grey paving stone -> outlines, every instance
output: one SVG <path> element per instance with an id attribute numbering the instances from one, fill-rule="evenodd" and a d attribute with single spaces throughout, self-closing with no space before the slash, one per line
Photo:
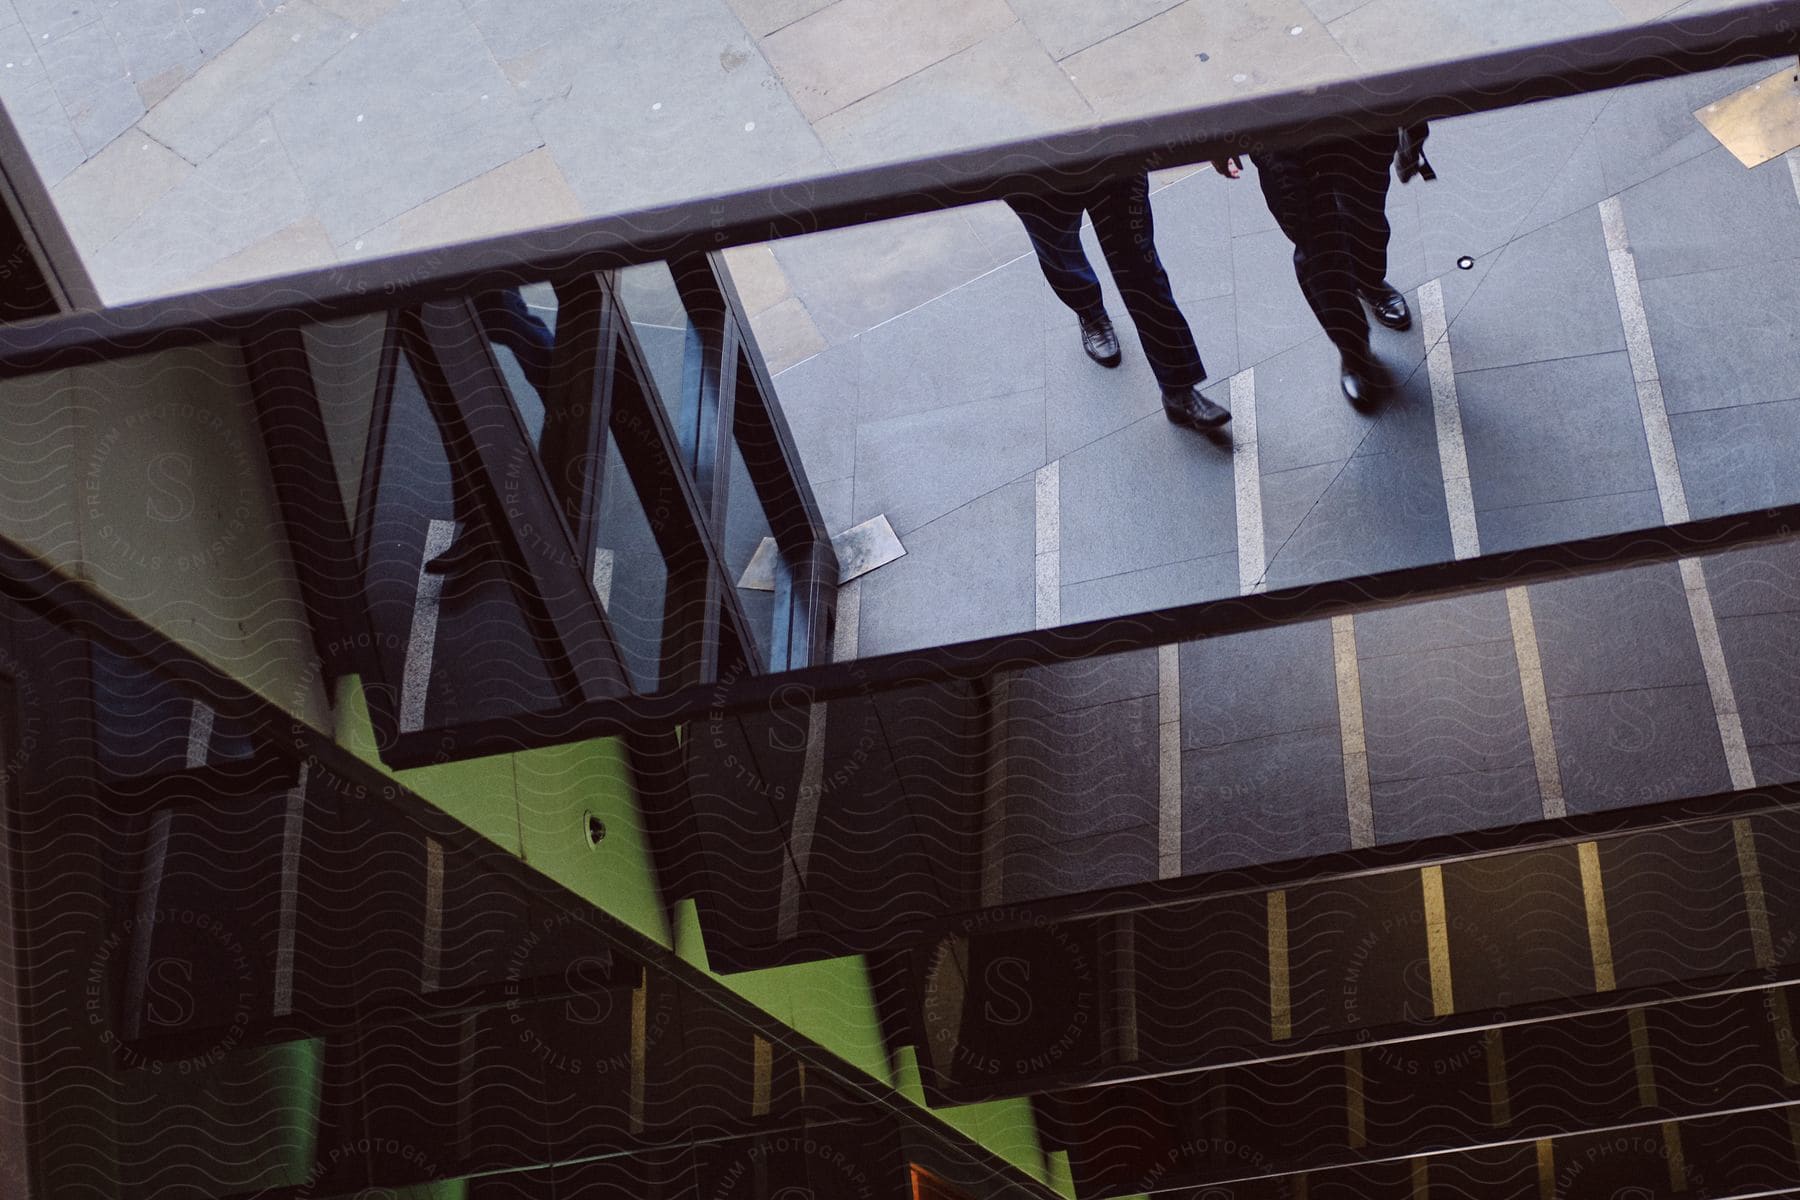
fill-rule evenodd
<path id="1" fill-rule="evenodd" d="M 297 222 L 307 215 L 307 197 L 270 122 L 265 118 L 234 139 L 159 198 L 111 242 L 94 253 L 87 264 L 103 295 L 143 297 L 166 291 L 191 275 Z"/>
<path id="2" fill-rule="evenodd" d="M 1509 243 L 1461 310 L 1450 338 L 1458 373 L 1619 350 L 1626 346 L 1597 210 L 1584 210 Z"/>
<path id="3" fill-rule="evenodd" d="M 579 32 L 505 64 L 523 96 L 548 100 L 537 116 L 538 128 L 588 214 L 609 213 L 828 173 L 831 160 L 723 0 L 685 0 L 681 4 L 598 8 Z"/>
<path id="4" fill-rule="evenodd" d="M 1800 618 L 1790 611 L 1720 618 L 1718 626 L 1747 744 L 1756 745 L 1800 742 Z"/>
<path id="5" fill-rule="evenodd" d="M 1340 733 L 1334 728 L 1276 736 L 1207 750 L 1184 750 L 1182 757 L 1182 863 L 1184 875 L 1349 849 L 1350 844 Z"/>
<path id="6" fill-rule="evenodd" d="M 1673 414 L 1740 405 L 1800 397 L 1800 336 L 1790 315 L 1800 309 L 1800 282 L 1792 261 L 1764 261 L 1729 269 L 1701 271 L 1672 278 L 1645 280 L 1641 288 L 1666 409 Z"/>
<path id="7" fill-rule="evenodd" d="M 1369 0 L 1306 0 L 1307 7 L 1319 21 L 1330 23 L 1371 1 Z"/>
<path id="8" fill-rule="evenodd" d="M 1063 458 L 1060 469 L 1061 521 L 1061 579 L 1067 584 L 1235 551 L 1235 488 L 1229 446 L 1152 416 Z"/>
<path id="9" fill-rule="evenodd" d="M 974 281 L 950 295 L 884 324 L 862 336 L 860 383 L 861 412 L 864 419 L 906 414 L 1044 386 L 1043 344 L 1038 306 L 1047 300 L 1041 277 L 1033 262 L 1019 261 Z"/>
<path id="10" fill-rule="evenodd" d="M 1137 650 L 1046 665 L 1023 668 L 1009 674 L 1007 688 L 1008 703 L 1017 711 L 1032 714 L 1073 711 L 1130 699 L 1157 696 L 1159 684 L 1158 653 L 1154 650 Z"/>
<path id="11" fill-rule="evenodd" d="M 1005 857 L 1003 893 L 1007 904 L 1149 881 L 1157 876 L 1157 828 L 1153 825 L 1141 825 L 1092 837 L 1054 843 L 1018 841 Z"/>
<path id="12" fill-rule="evenodd" d="M 1794 470 L 1794 448 L 1800 445 L 1800 401 L 1793 400 L 1740 406 L 1717 411 L 1671 415 L 1670 422 L 1692 517 L 1698 518 L 1794 503 L 1800 496 L 1800 475 Z"/>
<path id="13" fill-rule="evenodd" d="M 339 244 L 534 148 L 541 143 L 524 109 L 513 98 L 504 78 L 483 53 L 479 35 L 454 0 L 412 0 L 393 11 L 307 78 L 307 85 L 277 103 L 271 113 L 320 218 Z M 433 138 L 418 138 L 418 96 L 434 97 Z"/>
<path id="14" fill-rule="evenodd" d="M 1428 387 L 1401 387 L 1380 409 L 1364 414 L 1344 402 L 1339 387 L 1340 355 L 1321 332 L 1298 345 L 1257 365 L 1255 376 L 1259 458 L 1265 476 L 1316 464 L 1342 461 L 1360 452 L 1425 451 L 1436 456 L 1435 435 Z M 1416 324 L 1413 333 L 1392 337 L 1397 343 L 1414 342 L 1410 352 L 1383 355 L 1398 371 L 1407 373 L 1419 357 Z M 1385 349 L 1390 340 L 1384 337 L 1379 344 Z"/>
<path id="15" fill-rule="evenodd" d="M 832 4 L 779 30 L 764 40 L 761 48 L 808 120 L 817 120 L 958 52 L 1016 20 L 1003 0 L 839 0 Z"/>
<path id="16" fill-rule="evenodd" d="M 1063 66 L 1102 116 L 1108 119 L 1224 100 L 1278 88 L 1291 88 L 1357 73 L 1355 65 L 1299 0 L 1267 0 L 1255 5 L 1230 6 L 1181 4 L 1063 60 Z M 1298 37 L 1289 33 L 1296 25 L 1303 30 Z"/>
<path id="17" fill-rule="evenodd" d="M 851 476 L 827 481 L 809 480 L 823 519 L 828 530 L 834 534 L 848 530 L 853 524 L 851 518 L 854 481 Z"/>
<path id="18" fill-rule="evenodd" d="M 1730 785 L 1709 690 L 1703 685 L 1552 698 L 1550 709 L 1566 803 L 1569 813 L 1591 812 L 1729 790 Z"/>
<path id="19" fill-rule="evenodd" d="M 204 66 L 155 107 L 143 120 L 143 130 L 191 162 L 200 163 L 264 114 L 324 62 L 351 44 L 352 25 L 304 0 L 295 0 Z M 303 95 L 303 103 L 337 110 L 338 104 L 354 102 L 355 92 L 340 93 L 336 87 L 338 76 L 320 79 Z M 353 122 L 358 109 L 343 119 Z M 339 130 L 340 136 L 349 139 L 349 130 Z"/>
<path id="20" fill-rule="evenodd" d="M 1437 775 L 1413 779 L 1372 781 L 1371 804 L 1374 815 L 1376 842 L 1384 843 L 1466 832 L 1541 819 L 1542 805 L 1535 767 L 1527 766 L 1508 769 L 1455 775 Z"/>
<path id="21" fill-rule="evenodd" d="M 1159 807 L 1157 698 L 1148 696 L 1063 712 L 1010 708 L 1003 751 L 1007 765 L 1006 839 L 1057 843 L 1140 825 L 1155 826 Z"/>
<path id="22" fill-rule="evenodd" d="M 1068 318 L 1055 322 L 1045 335 L 1045 413 L 1047 457 L 1060 458 L 1161 410 L 1160 388 L 1142 352 L 1136 328 L 1122 311 L 1112 310 L 1123 359 L 1118 368 L 1106 369 L 1091 361 L 1081 349 L 1077 320 L 1052 299 L 1049 304 Z M 1192 328 L 1211 382 L 1205 393 L 1228 406 L 1228 379 L 1236 369 L 1235 339 L 1231 330 L 1230 297 L 1183 302 L 1181 307 Z"/>
<path id="23" fill-rule="evenodd" d="M 1485 47 L 1482 39 L 1468 27 L 1457 9 L 1425 0 L 1371 0 L 1331 19 L 1330 33 L 1364 72 L 1388 71 L 1423 63 L 1479 53 Z"/>
<path id="24" fill-rule="evenodd" d="M 1578 211 L 1594 206 L 1611 194 L 1605 179 L 1597 137 L 1590 128 L 1566 159 L 1550 175 L 1548 186 L 1531 209 L 1518 223 L 1515 234 L 1532 231 Z"/>
<path id="25" fill-rule="evenodd" d="M 846 168 L 932 156 L 958 149 L 1029 137 L 1086 124 L 1093 116 L 1086 102 L 1024 24 L 1014 22 L 950 56 L 817 120 L 814 129 L 837 165 Z"/>
<path id="26" fill-rule="evenodd" d="M 46 185 L 54 186 L 80 165 L 87 155 L 37 55 L 30 33 L 20 23 L 0 28 L 0 99 L 21 136 L 35 166 Z"/>
<path id="27" fill-rule="evenodd" d="M 1699 155 L 1718 149 L 1718 141 L 1692 116 L 1697 109 L 1766 77 L 1773 69 L 1766 63 L 1750 63 L 1742 66 L 1633 85 L 1606 93 L 1607 103 L 1596 120 L 1594 131 L 1610 193 L 1617 193 Z"/>
<path id="28" fill-rule="evenodd" d="M 1235 181 L 1213 174 L 1227 190 L 1232 233 L 1234 237 L 1279 230 L 1278 224 L 1268 207 L 1260 185 L 1255 164 L 1248 155 L 1239 155 L 1242 175 Z"/>
<path id="29" fill-rule="evenodd" d="M 1800 204 L 1796 200 L 1794 177 L 1781 156 L 1748 171 L 1722 145 L 1623 192 L 1621 200 L 1627 231 L 1641 281 L 1733 267 L 1767 264 L 1771 257 L 1789 257 L 1800 234 Z"/>
<path id="30" fill-rule="evenodd" d="M 1237 557 L 1234 551 L 1063 585 L 1060 589 L 1060 620 L 1063 624 L 1146 612 L 1238 594 Z"/>
<path id="31" fill-rule="evenodd" d="M 1452 270 L 1459 255 L 1483 256 L 1524 232 L 1548 222 L 1529 220 L 1549 193 L 1556 191 L 1566 168 L 1589 137 L 1593 119 L 1604 104 L 1604 97 L 1585 96 L 1433 122 L 1428 150 L 1439 179 L 1408 186 L 1420 209 L 1427 270 L 1434 275 Z"/>
<path id="32" fill-rule="evenodd" d="M 1269 554 L 1267 578 L 1270 589 L 1446 560 L 1453 555 L 1439 462 L 1434 457 L 1394 453 L 1350 458 L 1288 540 Z M 1280 493 L 1294 481 L 1306 485 L 1305 470 L 1264 477 L 1265 508 L 1270 507 L 1269 496 L 1276 495 L 1275 508 L 1287 503 Z"/>
<path id="33" fill-rule="evenodd" d="M 859 652 L 866 656 L 945 644 L 988 635 L 1032 629 L 1035 609 L 1035 484 L 1028 480 L 997 490 L 910 535 L 904 557 L 864 577 L 860 605 Z"/>
<path id="34" fill-rule="evenodd" d="M 1189 750 L 1252 742 L 1275 735 L 1322 729 L 1338 730 L 1339 724 L 1332 632 L 1328 622 L 1314 622 L 1184 643 L 1179 652 L 1182 747 Z"/>
<path id="35" fill-rule="evenodd" d="M 1504 591 L 1495 591 L 1401 605 L 1360 613 L 1355 618 L 1358 658 L 1365 659 L 1395 654 L 1410 654 L 1494 641 L 1509 641 L 1512 635 L 1510 618 Z"/>
<path id="36" fill-rule="evenodd" d="M 1655 488 L 1629 358 L 1622 352 L 1458 373 L 1457 388 L 1476 512 L 1595 495 L 1613 495 Z"/>
<path id="37" fill-rule="evenodd" d="M 729 0 L 733 10 L 751 33 L 760 38 L 776 31 L 829 5 L 834 0 Z"/>
<path id="38" fill-rule="evenodd" d="M 1702 560 L 1715 613 L 1720 618 L 1768 613 L 1800 612 L 1800 543 L 1789 541 L 1707 556 Z"/>
<path id="39" fill-rule="evenodd" d="M 1321 333 L 1321 328 L 1298 285 L 1293 266 L 1293 246 L 1277 228 L 1263 232 L 1235 237 L 1232 243 L 1234 293 L 1237 303 L 1237 329 L 1240 363 L 1254 366 Z"/>
<path id="40" fill-rule="evenodd" d="M 33 43 L 53 39 L 95 19 L 98 6 L 89 0 L 13 0 L 13 9 Z"/>
<path id="41" fill-rule="evenodd" d="M 1675 564 L 1660 564 L 1530 586 L 1530 594 L 1547 695 L 1552 698 L 1704 684 L 1705 675 L 1680 574 Z"/>
<path id="42" fill-rule="evenodd" d="M 112 36 L 102 22 L 93 22 L 39 44 L 38 54 L 85 150 L 91 155 L 101 150 L 144 115 L 144 105 Z"/>
<path id="43" fill-rule="evenodd" d="M 815 482 L 851 477 L 854 471 L 860 342 L 833 347 L 773 377 L 776 397 L 794 436 L 807 474 Z"/>
<path id="44" fill-rule="evenodd" d="M 1227 181 L 1206 168 L 1152 193 L 1152 212 L 1156 245 L 1178 301 L 1185 303 L 1230 295 L 1233 290 L 1230 195 L 1243 181 Z M 1095 254 L 1096 265 L 1102 260 Z"/>
<path id="45" fill-rule="evenodd" d="M 859 424 L 856 433 L 856 521 L 885 514 L 901 537 L 979 496 L 1031 473 L 1044 464 L 1043 390 L 1033 390 Z"/>
<path id="46" fill-rule="evenodd" d="M 1343 469 L 1343 461 L 1333 461 L 1273 474 L 1264 473 L 1262 484 L 1265 563 L 1272 561 L 1283 545 L 1291 539 L 1301 524 L 1313 510 Z"/>
<path id="47" fill-rule="evenodd" d="M 214 56 L 233 44 L 259 23 L 266 15 L 260 0 L 207 0 L 202 4 L 189 5 L 182 17 L 190 35 L 206 57 Z"/>
<path id="48" fill-rule="evenodd" d="M 826 349 L 827 345 L 804 305 L 796 298 L 789 298 L 766 309 L 752 318 L 752 331 L 758 348 L 769 370 L 778 371 L 807 359 Z"/>
<path id="49" fill-rule="evenodd" d="M 791 238 L 773 244 L 774 254 L 829 343 L 840 343 L 930 301 L 953 288 L 1018 256 L 1020 249 L 995 246 L 969 221 L 976 208 L 932 213 Z M 1019 223 L 1003 205 L 993 206 L 1022 240 Z"/>
<path id="50" fill-rule="evenodd" d="M 1760 785 L 1794 782 L 1800 779 L 1800 742 L 1777 745 L 1753 746 L 1748 748 L 1754 776 Z"/>
<path id="51" fill-rule="evenodd" d="M 185 23 L 181 0 L 140 0 L 136 3 L 116 3 L 102 10 L 101 21 L 122 54 L 144 104 L 154 106 L 206 60 Z"/>
<path id="52" fill-rule="evenodd" d="M 1480 546 L 1485 554 L 1545 545 L 1597 535 L 1658 526 L 1664 524 L 1660 497 L 1655 490 L 1635 492 L 1484 510 L 1478 514 Z"/>
<path id="53" fill-rule="evenodd" d="M 1533 758 L 1511 638 L 1410 654 L 1385 655 L 1362 662 L 1360 674 L 1371 780 L 1413 779 L 1466 774 L 1532 766 Z"/>
<path id="54" fill-rule="evenodd" d="M 122 137 L 75 170 L 51 192 L 57 211 L 78 246 L 92 250 L 107 242 L 165 192 L 194 170 L 193 166 L 149 137 L 139 135 Z"/>
<path id="55" fill-rule="evenodd" d="M 1012 8 L 1055 59 L 1063 59 L 1173 7 L 1182 0 L 1013 0 Z"/>
<path id="56" fill-rule="evenodd" d="M 594 6 L 581 0 L 468 0 L 466 7 L 470 18 L 475 22 L 495 60 L 505 62 L 577 31 L 594 18 Z"/>

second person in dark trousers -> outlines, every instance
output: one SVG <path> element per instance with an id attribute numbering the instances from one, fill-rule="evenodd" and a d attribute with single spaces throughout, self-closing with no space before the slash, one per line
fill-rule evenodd
<path id="1" fill-rule="evenodd" d="M 1390 225 L 1385 211 L 1391 166 L 1398 158 L 1403 182 L 1413 174 L 1434 177 L 1421 151 L 1426 131 L 1423 125 L 1403 131 L 1390 129 L 1313 143 L 1297 149 L 1252 153 L 1266 201 L 1280 228 L 1293 244 L 1296 275 L 1307 301 L 1342 357 L 1341 380 L 1342 393 L 1354 404 L 1366 401 L 1387 382 L 1387 373 L 1371 349 L 1365 302 L 1377 321 L 1393 330 L 1409 329 L 1412 317 L 1403 295 L 1386 280 Z M 1214 161 L 1218 172 L 1236 179 L 1242 170 L 1237 157 Z"/>
<path id="2" fill-rule="evenodd" d="M 1120 347 L 1104 304 L 1099 280 L 1082 247 L 1080 231 L 1084 213 L 1091 218 L 1100 246 L 1160 387 L 1165 414 L 1173 422 L 1198 429 L 1214 429 L 1230 420 L 1230 412 L 1201 395 L 1198 386 L 1207 377 L 1191 329 L 1176 303 L 1155 246 L 1147 173 L 1139 172 L 1082 192 L 1010 197 L 1006 200 L 1025 226 L 1046 279 L 1057 296 L 1079 317 L 1084 352 L 1103 366 L 1116 367 L 1121 360 Z"/>

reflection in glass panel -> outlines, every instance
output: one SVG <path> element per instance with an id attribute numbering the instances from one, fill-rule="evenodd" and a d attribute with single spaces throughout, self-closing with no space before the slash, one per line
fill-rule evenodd
<path id="1" fill-rule="evenodd" d="M 623 269 L 617 276 L 617 291 L 635 336 L 643 352 L 659 398 L 684 448 L 693 446 L 694 399 L 698 391 L 699 341 L 667 263 L 654 262 Z"/>
<path id="2" fill-rule="evenodd" d="M 354 520 L 359 483 L 368 442 L 369 425 L 374 409 L 382 356 L 388 328 L 388 313 L 376 313 L 304 327 L 303 334 L 311 374 L 347 513 Z"/>
<path id="3" fill-rule="evenodd" d="M 541 438 L 549 389 L 556 328 L 557 304 L 554 288 L 546 282 L 517 287 L 498 288 L 474 294 L 473 300 L 479 320 L 510 393 L 534 441 Z"/>
<path id="4" fill-rule="evenodd" d="M 594 587 L 611 624 L 613 636 L 637 691 L 653 691 L 661 677 L 661 666 L 667 569 L 639 492 L 640 482 L 630 475 L 613 436 L 608 436 L 600 499 L 593 576 Z"/>
<path id="5" fill-rule="evenodd" d="M 772 530 L 737 440 L 734 436 L 729 443 L 729 494 L 722 549 L 728 574 L 740 605 L 744 611 L 763 661 L 767 663 L 770 652 L 774 613 L 774 574 L 776 549 L 771 541 L 765 563 L 758 563 L 760 578 L 746 578 L 746 570 L 765 540 L 772 538 Z M 759 570 L 766 565 L 770 572 Z"/>

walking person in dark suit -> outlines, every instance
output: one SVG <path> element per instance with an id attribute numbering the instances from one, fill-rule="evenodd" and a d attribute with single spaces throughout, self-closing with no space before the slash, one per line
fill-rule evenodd
<path id="1" fill-rule="evenodd" d="M 1058 298 L 1079 317 L 1083 350 L 1101 366 L 1116 367 L 1122 359 L 1119 344 L 1105 307 L 1098 278 L 1081 245 L 1080 230 L 1084 213 L 1090 216 L 1103 253 L 1159 385 L 1168 420 L 1197 429 L 1214 429 L 1230 420 L 1230 412 L 1201 395 L 1198 386 L 1207 376 L 1191 330 L 1177 304 L 1155 246 L 1147 173 L 1138 172 L 1081 192 L 1007 197 L 1007 203 L 1024 224 L 1046 279 Z"/>
<path id="2" fill-rule="evenodd" d="M 1391 165 L 1397 163 L 1402 183 L 1416 174 L 1428 179 L 1436 177 L 1421 152 L 1427 129 L 1422 125 L 1403 130 L 1383 130 L 1313 143 L 1297 149 L 1252 153 L 1267 204 L 1283 232 L 1293 244 L 1296 275 L 1307 301 L 1342 357 L 1341 388 L 1353 405 L 1369 399 L 1386 381 L 1386 372 L 1372 351 L 1364 303 L 1380 324 L 1399 331 L 1411 327 L 1411 314 L 1403 295 L 1387 281 L 1387 251 L 1391 231 L 1386 211 Z M 1213 162 L 1219 173 L 1236 179 L 1242 166 L 1235 156 Z"/>

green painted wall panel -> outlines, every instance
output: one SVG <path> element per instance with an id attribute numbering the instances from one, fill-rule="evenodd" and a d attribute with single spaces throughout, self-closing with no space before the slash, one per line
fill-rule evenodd
<path id="1" fill-rule="evenodd" d="M 513 755 L 508 754 L 393 772 L 379 761 L 367 703 L 359 678 L 347 677 L 339 683 L 336 710 L 336 738 L 346 748 L 512 854 L 521 854 L 521 840 Z"/>
<path id="2" fill-rule="evenodd" d="M 517 803 L 525 862 L 667 948 L 674 943 L 655 875 L 650 844 L 635 799 L 626 751 L 618 739 L 595 740 L 514 754 Z M 590 846 L 585 819 L 590 811 L 604 822 L 606 834 L 598 846 Z"/>

